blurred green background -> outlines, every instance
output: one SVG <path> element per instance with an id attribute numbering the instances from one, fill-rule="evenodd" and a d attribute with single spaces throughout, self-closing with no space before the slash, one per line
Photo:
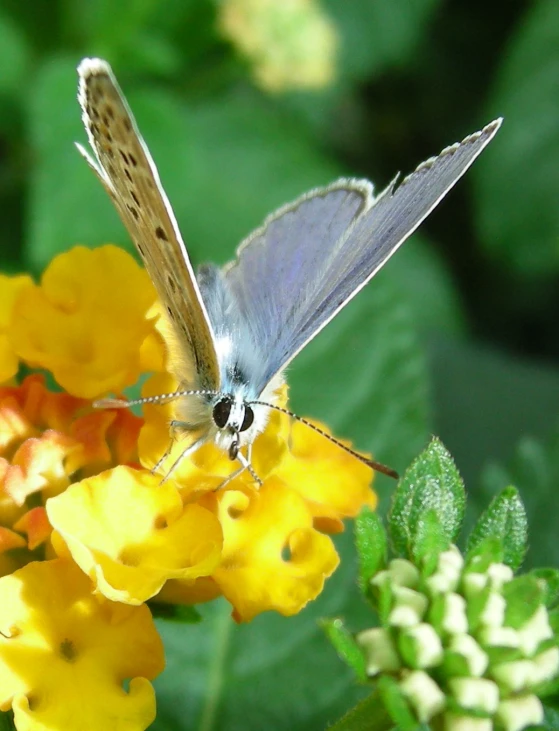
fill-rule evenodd
<path id="1" fill-rule="evenodd" d="M 380 191 L 398 171 L 409 172 L 420 162 L 502 114 L 506 120 L 495 141 L 409 243 L 299 358 L 290 371 L 292 405 L 299 413 L 319 417 L 379 459 L 402 471 L 432 433 L 438 434 L 454 454 L 470 494 L 470 520 L 498 489 L 513 480 L 529 508 L 532 539 L 528 564 L 558 564 L 555 503 L 559 472 L 559 386 L 557 321 L 559 306 L 559 8 L 557 0 L 486 2 L 482 0 L 256 0 L 87 0 L 3 0 L 0 4 L 0 250 L 2 270 L 40 272 L 53 256 L 77 243 L 93 246 L 109 241 L 131 248 L 126 234 L 100 186 L 74 149 L 73 140 L 85 141 L 76 98 L 76 65 L 84 55 L 100 55 L 111 62 L 151 149 L 195 263 L 230 260 L 238 242 L 275 207 L 340 175 L 369 177 Z M 205 621 L 199 626 L 161 625 L 168 647 L 168 668 L 158 682 L 159 714 L 154 729 L 321 729 L 350 707 L 361 694 L 322 637 L 315 618 L 343 613 L 357 629 L 369 620 L 356 592 L 351 535 L 338 541 L 345 561 L 319 600 L 294 619 L 262 616 L 246 627 L 233 628 L 225 605 L 218 603 L 204 609 Z M 390 494 L 391 482 L 381 476 L 376 482 L 384 507 Z"/>

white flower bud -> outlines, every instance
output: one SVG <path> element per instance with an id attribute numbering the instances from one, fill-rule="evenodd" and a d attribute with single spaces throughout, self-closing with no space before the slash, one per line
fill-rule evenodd
<path id="1" fill-rule="evenodd" d="M 410 588 L 416 588 L 420 579 L 420 572 L 414 564 L 405 559 L 398 558 L 390 561 L 389 566 L 389 570 L 390 578 L 393 584 Z"/>
<path id="2" fill-rule="evenodd" d="M 466 612 L 466 601 L 461 595 L 454 593 L 450 593 L 444 596 L 444 606 L 441 627 L 444 631 L 450 634 L 465 634 L 468 630 L 468 622 Z"/>
<path id="3" fill-rule="evenodd" d="M 445 707 L 445 695 L 433 679 L 428 674 L 423 671 L 412 671 L 400 684 L 400 688 L 410 703 L 414 710 L 419 721 L 423 723 L 428 721 Z"/>
<path id="4" fill-rule="evenodd" d="M 504 621 L 506 606 L 506 600 L 502 595 L 493 591 L 489 593 L 485 606 L 482 611 L 479 618 L 480 623 L 486 627 L 501 627 Z"/>
<path id="5" fill-rule="evenodd" d="M 372 677 L 382 671 L 393 672 L 400 668 L 400 660 L 397 652 L 389 632 L 382 628 L 372 628 L 361 632 L 356 637 L 357 644 L 361 647 L 366 659 L 366 671 L 368 676 Z"/>
<path id="6" fill-rule="evenodd" d="M 462 576 L 462 583 L 463 591 L 467 598 L 471 598 L 477 596 L 486 586 L 489 580 L 486 574 L 471 572 Z"/>
<path id="7" fill-rule="evenodd" d="M 518 698 L 502 701 L 499 705 L 497 716 L 506 731 L 520 731 L 530 725 L 536 725 L 542 723 L 544 717 L 542 704 L 535 694 Z"/>
<path id="8" fill-rule="evenodd" d="M 393 592 L 395 600 L 395 605 L 390 614 L 388 620 L 390 625 L 397 627 L 409 627 L 419 623 L 422 619 L 428 605 L 428 600 L 426 596 L 412 589 L 405 587 L 395 586 Z"/>
<path id="9" fill-rule="evenodd" d="M 543 640 L 551 638 L 554 634 L 549 623 L 548 612 L 544 606 L 540 605 L 536 611 L 532 616 L 518 631 L 520 639 L 520 646 L 527 655 L 532 655 L 537 649 L 539 645 Z"/>
<path id="10" fill-rule="evenodd" d="M 493 727 L 492 720 L 486 719 L 474 718 L 470 716 L 461 716 L 454 713 L 446 713 L 444 719 L 444 727 L 445 731 L 493 731 Z"/>
<path id="11" fill-rule="evenodd" d="M 432 595 L 442 594 L 453 591 L 458 587 L 458 577 L 438 571 L 426 579 L 425 584 Z"/>
<path id="12" fill-rule="evenodd" d="M 382 587 L 385 583 L 389 583 L 391 580 L 390 572 L 387 570 L 383 570 L 376 573 L 370 581 L 371 586 L 375 586 Z"/>
<path id="13" fill-rule="evenodd" d="M 438 570 L 444 573 L 455 576 L 459 576 L 464 566 L 464 559 L 459 549 L 455 545 L 451 545 L 448 551 L 441 552 L 438 559 Z"/>
<path id="14" fill-rule="evenodd" d="M 556 676 L 559 670 L 559 648 L 553 647 L 535 656 L 532 660 L 533 672 L 530 681 L 534 686 L 551 679 Z"/>
<path id="15" fill-rule="evenodd" d="M 514 573 L 510 567 L 502 563 L 491 563 L 486 572 L 490 580 L 491 586 L 496 589 L 501 589 L 504 584 L 510 582 L 514 577 Z"/>
<path id="16" fill-rule="evenodd" d="M 479 632 L 478 639 L 482 645 L 498 647 L 503 647 L 518 648 L 520 645 L 520 639 L 517 631 L 509 627 L 487 627 Z"/>
<path id="17" fill-rule="evenodd" d="M 401 653 L 408 665 L 418 668 L 427 668 L 436 666 L 442 661 L 443 651 L 441 640 L 435 630 L 430 624 L 424 623 L 420 623 L 408 629 L 404 630 L 400 636 L 400 649 Z"/>
<path id="18" fill-rule="evenodd" d="M 497 685 L 490 680 L 479 678 L 454 678 L 449 680 L 449 686 L 457 702 L 462 708 L 470 710 L 477 710 L 489 713 L 495 713 L 499 704 L 499 689 Z"/>
<path id="19" fill-rule="evenodd" d="M 449 550 L 442 552 L 439 556 L 437 565 L 437 569 L 430 577 L 426 579 L 426 585 L 432 594 L 446 593 L 451 591 L 455 591 L 458 585 L 464 563 L 464 559 L 459 551 L 454 545 Z"/>
<path id="20" fill-rule="evenodd" d="M 468 664 L 468 668 L 471 675 L 477 677 L 483 675 L 488 666 L 489 660 L 488 655 L 484 652 L 476 641 L 471 635 L 465 634 L 459 634 L 451 638 L 449 645 L 450 650 L 462 656 Z"/>
<path id="21" fill-rule="evenodd" d="M 492 666 L 490 672 L 493 678 L 505 689 L 510 692 L 516 692 L 526 688 L 534 674 L 535 670 L 532 660 L 519 660 L 502 663 Z"/>

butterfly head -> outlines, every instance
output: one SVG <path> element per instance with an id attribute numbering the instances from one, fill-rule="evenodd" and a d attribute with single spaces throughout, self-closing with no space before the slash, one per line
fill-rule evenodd
<path id="1" fill-rule="evenodd" d="M 237 398 L 232 395 L 226 394 L 219 396 L 217 401 L 213 404 L 212 415 L 213 421 L 218 430 L 218 441 L 226 450 L 231 460 L 236 460 L 240 444 L 240 433 L 249 431 L 254 422 L 254 411 L 252 406 L 248 404 L 241 398 Z"/>

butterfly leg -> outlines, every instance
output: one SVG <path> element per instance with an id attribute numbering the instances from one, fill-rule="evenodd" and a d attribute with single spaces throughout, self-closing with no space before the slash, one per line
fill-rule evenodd
<path id="1" fill-rule="evenodd" d="M 191 444 L 182 452 L 171 466 L 169 470 L 166 475 L 162 478 L 161 484 L 165 483 L 170 477 L 175 470 L 182 461 L 182 460 L 191 455 L 200 448 L 203 444 L 207 442 L 207 436 L 203 435 L 197 439 Z"/>
<path id="2" fill-rule="evenodd" d="M 246 459 L 240 451 L 237 455 L 237 460 L 241 463 L 241 467 L 236 470 L 227 477 L 215 490 L 220 490 L 243 473 L 247 469 L 257 484 L 261 487 L 262 482 L 253 469 L 251 464 L 252 448 L 252 444 L 249 444 L 247 448 L 247 455 Z"/>
<path id="3" fill-rule="evenodd" d="M 173 435 L 170 440 L 169 445 L 163 454 L 154 466 L 150 470 L 151 474 L 155 474 L 158 473 L 163 464 L 167 459 L 171 453 L 175 440 Z"/>

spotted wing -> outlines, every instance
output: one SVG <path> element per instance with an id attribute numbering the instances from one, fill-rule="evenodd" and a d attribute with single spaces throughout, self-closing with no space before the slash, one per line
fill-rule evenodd
<path id="1" fill-rule="evenodd" d="M 167 315 L 172 335 L 170 339 L 171 370 L 192 388 L 219 390 L 220 380 L 214 335 L 174 213 L 160 182 L 159 174 L 124 97 L 108 64 L 100 59 L 84 59 L 79 66 L 79 100 L 83 113 L 82 117 L 95 158 L 79 145 L 79 149 L 109 194 L 141 257 Z"/>
<path id="2" fill-rule="evenodd" d="M 226 279 L 252 334 L 253 345 L 260 350 L 262 365 L 255 377 L 255 386 L 260 392 L 297 354 L 360 290 L 414 231 L 465 172 L 497 132 L 502 120 L 496 120 L 485 128 L 423 163 L 397 186 L 395 181 L 378 196 L 374 196 L 371 184 L 366 181 L 341 180 L 328 187 L 315 190 L 275 213 L 240 246 L 237 259 L 225 269 Z"/>

